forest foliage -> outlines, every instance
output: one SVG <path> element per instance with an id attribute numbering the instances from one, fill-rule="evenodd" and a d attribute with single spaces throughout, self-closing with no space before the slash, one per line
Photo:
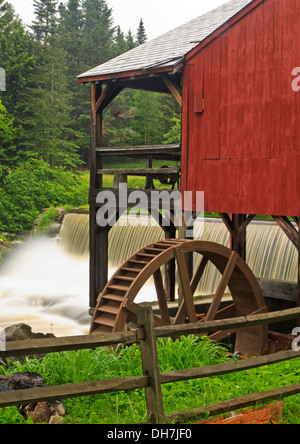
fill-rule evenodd
<path id="1" fill-rule="evenodd" d="M 88 166 L 90 141 L 90 86 L 78 84 L 77 75 L 146 42 L 147 35 L 142 18 L 135 31 L 122 29 L 114 23 L 113 11 L 104 0 L 34 0 L 34 19 L 30 27 L 25 25 L 15 12 L 8 0 L 0 0 L 0 66 L 6 72 L 6 90 L 0 92 L 0 180 L 1 192 L 0 230 L 13 231 L 27 229 L 30 224 L 18 221 L 11 226 L 9 220 L 18 218 L 22 198 L 19 189 L 11 190 L 12 175 L 24 173 L 24 168 L 36 169 L 37 162 L 42 162 L 42 170 L 46 175 L 40 174 L 40 186 L 48 180 L 47 172 L 49 168 L 56 172 L 73 171 L 79 167 L 84 168 Z M 124 90 L 105 111 L 104 119 L 103 142 L 105 146 L 124 145 L 135 145 L 179 142 L 178 121 L 180 117 L 180 108 L 171 96 L 140 91 Z M 30 212 L 32 207 L 37 212 L 53 202 L 47 198 L 21 211 Z M 14 207 L 19 208 L 11 214 L 6 214 Z M 62 204 L 56 195 L 53 201 Z M 20 219 L 28 219 L 24 213 Z M 24 175 L 20 180 L 26 182 Z"/>

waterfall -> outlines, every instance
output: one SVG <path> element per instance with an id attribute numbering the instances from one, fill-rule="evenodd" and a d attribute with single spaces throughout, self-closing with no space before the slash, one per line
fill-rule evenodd
<path id="1" fill-rule="evenodd" d="M 247 256 L 246 261 L 257 278 L 265 278 L 284 281 L 297 282 L 297 274 L 298 254 L 296 249 L 276 223 L 252 222 L 247 229 Z M 138 219 L 133 218 L 130 225 L 122 226 L 118 223 L 111 230 L 109 236 L 109 268 L 114 270 L 124 263 L 127 258 L 144 246 L 150 243 L 164 238 L 164 232 L 158 224 L 150 224 L 154 226 L 141 226 Z M 89 215 L 68 214 L 65 218 L 60 235 L 62 247 L 70 254 L 88 258 L 89 248 Z M 224 224 L 219 220 L 211 220 L 205 222 L 204 227 L 196 222 L 195 227 L 195 239 L 214 242 L 229 247 L 230 241 L 230 235 Z M 208 264 L 197 292 L 203 295 L 209 295 L 215 292 L 220 279 L 219 273 L 213 265 Z"/>

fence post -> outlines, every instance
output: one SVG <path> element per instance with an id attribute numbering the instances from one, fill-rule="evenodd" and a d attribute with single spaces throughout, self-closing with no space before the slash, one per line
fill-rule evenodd
<path id="1" fill-rule="evenodd" d="M 140 344 L 143 372 L 144 375 L 150 377 L 150 386 L 145 388 L 146 401 L 148 416 L 148 421 L 153 424 L 161 424 L 165 422 L 165 418 L 159 368 L 155 329 L 153 312 L 151 307 L 139 307 L 137 314 L 138 330 L 145 333 L 140 339 Z"/>

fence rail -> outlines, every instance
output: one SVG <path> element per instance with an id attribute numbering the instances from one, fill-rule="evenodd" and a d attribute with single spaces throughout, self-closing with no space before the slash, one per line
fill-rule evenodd
<path id="1" fill-rule="evenodd" d="M 165 416 L 161 385 L 176 382 L 222 375 L 260 367 L 273 364 L 300 357 L 300 353 L 293 350 L 284 351 L 260 357 L 193 369 L 179 370 L 164 373 L 160 373 L 156 345 L 157 338 L 209 333 L 222 330 L 246 328 L 256 325 L 270 324 L 293 319 L 300 318 L 300 308 L 291 309 L 282 311 L 245 317 L 214 321 L 197 324 L 188 324 L 155 328 L 153 313 L 151 307 L 141 307 L 138 312 L 138 327 L 136 331 L 116 333 L 105 335 L 94 335 L 59 338 L 52 338 L 6 343 L 6 350 L 0 352 L 0 358 L 5 358 L 16 355 L 22 356 L 111 346 L 121 344 L 128 346 L 139 343 L 141 351 L 141 357 L 144 376 L 106 380 L 46 387 L 0 393 L 0 407 L 5 407 L 42 401 L 47 401 L 112 392 L 118 392 L 126 390 L 145 389 L 148 417 L 150 423 L 164 423 L 170 421 L 186 419 L 207 412 L 215 415 L 242 408 L 252 406 L 259 402 L 276 399 L 300 393 L 300 383 L 246 396 L 232 400 L 224 401 L 213 405 L 201 407 L 183 412 L 178 412 Z"/>

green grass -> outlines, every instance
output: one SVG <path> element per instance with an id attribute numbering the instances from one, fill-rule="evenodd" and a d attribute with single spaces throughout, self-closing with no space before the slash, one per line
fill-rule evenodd
<path id="1" fill-rule="evenodd" d="M 163 392 L 164 404 L 166 414 L 189 409 L 270 389 L 299 382 L 300 366 L 299 358 L 291 361 L 275 365 L 223 376 L 163 385 Z M 140 352 L 138 346 L 125 348 L 120 347 L 118 352 L 101 349 L 51 354 L 46 356 L 42 361 L 34 360 L 27 360 L 24 365 L 18 363 L 12 364 L 4 373 L 11 374 L 17 371 L 27 371 L 41 373 L 47 385 L 56 385 L 114 378 L 142 375 Z M 66 424 L 126 424 L 138 423 L 146 421 L 146 406 L 144 394 L 144 390 L 133 391 L 69 399 L 63 401 L 67 414 L 64 420 Z M 224 362 L 232 359 L 223 353 L 226 349 L 220 345 L 212 344 L 207 340 L 191 336 L 180 340 L 164 339 L 158 340 L 158 352 L 161 372 L 205 366 Z M 285 399 L 284 422 L 289 424 L 300 423 L 299 395 Z M 14 407 L 4 409 L 0 409 L 0 424 L 20 424 L 25 422 Z"/>

